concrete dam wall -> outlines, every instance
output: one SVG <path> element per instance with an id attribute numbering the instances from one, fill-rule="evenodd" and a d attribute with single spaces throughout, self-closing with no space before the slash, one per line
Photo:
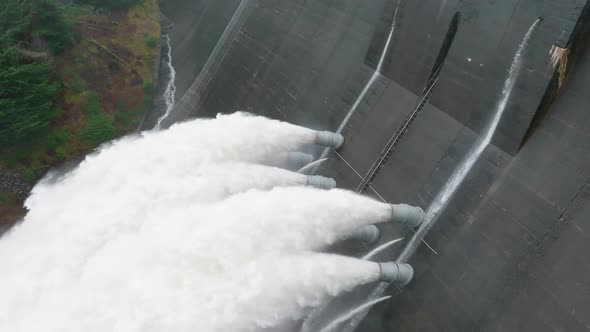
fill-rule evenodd
<path id="1" fill-rule="evenodd" d="M 531 25 L 541 16 L 543 20 L 532 34 L 522 60 L 523 65 L 491 145 L 487 146 L 430 232 L 412 262 L 417 271 L 415 281 L 404 289 L 393 286 L 386 291 L 394 298 L 375 307 L 362 322 L 357 331 L 549 331 L 590 331 L 590 264 L 583 254 L 589 249 L 590 207 L 590 124 L 588 87 L 590 80 L 586 0 L 427 0 L 423 1 L 393 0 L 271 0 L 168 0 L 161 8 L 176 27 L 170 32 L 177 77 L 177 107 L 170 119 L 170 123 L 192 117 L 243 110 L 324 130 L 336 130 L 348 114 L 352 115 L 342 131 L 347 144 L 318 171 L 336 177 L 340 187 L 356 190 L 368 187 L 366 176 L 374 170 L 367 195 L 381 195 L 385 200 L 428 206 L 489 123 L 497 104 L 515 53 Z M 379 75 L 353 112 L 349 113 L 379 65 L 393 23 L 393 32 Z M 394 233 L 404 232 L 406 240 L 412 236 L 410 229 L 387 229 L 381 241 L 390 241 Z M 384 148 L 395 134 L 401 134 L 375 168 Z M 384 257 L 397 257 L 403 245 L 383 253 Z M 340 248 L 359 254 L 366 248 Z"/>

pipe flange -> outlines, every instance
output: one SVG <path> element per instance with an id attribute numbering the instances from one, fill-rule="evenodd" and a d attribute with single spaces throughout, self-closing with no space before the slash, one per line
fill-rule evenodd
<path id="1" fill-rule="evenodd" d="M 332 148 L 336 150 L 340 148 L 344 143 L 344 137 L 340 134 L 327 131 L 316 131 L 316 137 L 314 143 L 320 145 Z"/>
<path id="2" fill-rule="evenodd" d="M 414 274 L 414 270 L 411 265 L 405 263 L 389 262 L 379 263 L 380 271 L 380 281 L 389 282 L 394 282 L 398 284 L 403 286 L 409 284 L 413 280 Z"/>
<path id="3" fill-rule="evenodd" d="M 337 185 L 335 180 L 331 178 L 320 176 L 310 175 L 312 176 L 306 176 L 306 185 L 322 189 L 324 189 L 328 190 L 336 188 L 336 184 Z"/>
<path id="4" fill-rule="evenodd" d="M 379 239 L 380 235 L 380 231 L 378 227 L 374 225 L 370 225 L 363 227 L 348 237 L 348 239 L 350 239 L 365 242 L 363 243 L 371 244 L 376 243 Z"/>

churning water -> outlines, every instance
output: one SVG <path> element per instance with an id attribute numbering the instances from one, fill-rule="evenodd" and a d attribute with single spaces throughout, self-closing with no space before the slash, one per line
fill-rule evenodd
<path id="1" fill-rule="evenodd" d="M 275 156 L 315 142 L 316 132 L 309 129 L 241 113 L 205 120 L 196 120 L 175 125 L 168 130 L 147 132 L 113 142 L 87 158 L 74 171 L 37 185 L 25 204 L 30 211 L 24 220 L 0 239 L 0 331 L 193 331 L 255 331 L 271 328 L 300 319 L 333 296 L 379 279 L 381 271 L 378 263 L 316 252 L 348 236 L 360 227 L 389 220 L 391 211 L 389 205 L 343 190 L 321 190 L 306 186 L 306 175 L 268 166 Z"/>

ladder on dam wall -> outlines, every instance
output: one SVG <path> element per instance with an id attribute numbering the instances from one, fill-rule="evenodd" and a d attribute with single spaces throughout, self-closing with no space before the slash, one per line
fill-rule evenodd
<path id="1" fill-rule="evenodd" d="M 433 73 L 433 74 L 416 103 L 405 119 L 402 125 L 391 137 L 380 153 L 378 158 L 375 161 L 365 176 L 356 188 L 356 192 L 364 192 L 373 182 L 378 174 L 383 168 L 385 164 L 396 149 L 400 141 L 405 135 L 430 99 L 432 91 L 438 80 L 442 65 Z"/>
<path id="2" fill-rule="evenodd" d="M 453 42 L 458 29 L 461 15 L 460 12 L 456 12 L 453 16 L 439 53 L 436 59 L 428 81 L 416 103 L 405 119 L 402 126 L 396 131 L 382 150 L 380 154 L 371 167 L 356 189 L 357 192 L 363 192 L 371 185 L 399 143 L 412 124 L 419 115 L 426 104 L 430 99 L 431 93 L 437 82 Z"/>

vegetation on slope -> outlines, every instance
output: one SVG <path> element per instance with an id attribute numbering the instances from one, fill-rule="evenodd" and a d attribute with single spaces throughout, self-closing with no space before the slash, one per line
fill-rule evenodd
<path id="1" fill-rule="evenodd" d="M 58 54 L 64 51 L 73 41 L 73 34 L 68 22 L 62 15 L 55 5 L 49 2 L 40 1 L 33 3 L 22 1 L 9 0 L 0 11 L 0 146 L 6 147 L 18 144 L 37 134 L 48 127 L 51 120 L 60 113 L 54 106 L 54 101 L 60 88 L 59 83 L 55 82 L 52 70 L 52 60 L 48 56 L 48 51 Z"/>
<path id="2" fill-rule="evenodd" d="M 103 143 L 137 128 L 145 110 L 151 103 L 152 76 L 157 56 L 160 33 L 158 18 L 159 11 L 156 0 L 79 0 L 74 4 L 55 0 L 5 0 L 0 3 L 0 167 L 21 175 L 27 181 L 33 182 L 49 168 L 65 161 L 78 159 Z M 15 195 L 0 187 L 0 221 L 4 218 L 3 211 L 15 204 Z"/>

